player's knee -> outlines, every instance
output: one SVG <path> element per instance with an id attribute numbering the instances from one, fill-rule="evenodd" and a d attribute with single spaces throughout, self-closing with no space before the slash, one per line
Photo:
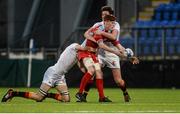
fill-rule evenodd
<path id="1" fill-rule="evenodd" d="M 36 99 L 37 102 L 41 102 L 46 98 L 43 96 L 39 95 Z"/>
<path id="2" fill-rule="evenodd" d="M 125 81 L 123 80 L 118 80 L 117 83 L 118 86 L 124 86 L 125 85 Z"/>
<path id="3" fill-rule="evenodd" d="M 63 91 L 62 93 L 61 91 L 62 99 L 61 101 L 64 102 L 70 102 L 70 96 L 68 91 Z"/>
<path id="4" fill-rule="evenodd" d="M 63 101 L 66 102 L 70 102 L 70 97 L 71 96 L 68 95 L 64 96 L 64 97 Z"/>
<path id="5" fill-rule="evenodd" d="M 99 71 L 96 71 L 96 79 L 103 79 L 103 74 L 101 70 L 97 70 Z"/>

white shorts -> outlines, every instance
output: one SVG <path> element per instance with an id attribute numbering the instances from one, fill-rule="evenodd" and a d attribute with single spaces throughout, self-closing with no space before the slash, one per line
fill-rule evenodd
<path id="1" fill-rule="evenodd" d="M 53 70 L 50 66 L 46 71 L 44 75 L 43 80 L 42 82 L 52 87 L 54 87 L 60 85 L 66 85 L 65 75 L 61 75 L 55 74 L 54 68 Z"/>
<path id="2" fill-rule="evenodd" d="M 98 56 L 99 63 L 102 65 L 103 68 L 105 65 L 109 68 L 120 68 L 120 59 L 117 55 L 113 54 L 109 55 L 110 56 L 107 55 L 105 56 L 99 55 Z"/>

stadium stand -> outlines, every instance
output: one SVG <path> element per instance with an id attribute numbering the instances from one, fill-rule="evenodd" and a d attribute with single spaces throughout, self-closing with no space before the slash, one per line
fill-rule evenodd
<path id="1" fill-rule="evenodd" d="M 139 45 L 138 50 L 138 54 L 141 55 L 161 55 L 162 51 L 162 42 L 164 37 L 165 41 L 165 53 L 169 56 L 176 55 L 180 55 L 180 0 L 176 0 L 176 1 L 168 3 L 160 4 L 154 9 L 154 14 L 151 19 L 152 20 L 138 20 L 134 25 L 136 28 L 138 32 L 138 43 Z M 130 41 L 128 44 L 128 39 L 123 39 L 122 37 L 121 42 L 126 42 L 124 47 L 128 47 L 131 43 Z"/>

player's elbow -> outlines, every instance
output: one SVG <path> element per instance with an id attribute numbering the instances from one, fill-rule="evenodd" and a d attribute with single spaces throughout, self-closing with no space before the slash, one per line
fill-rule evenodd
<path id="1" fill-rule="evenodd" d="M 116 41 L 116 36 L 112 36 L 111 39 L 112 41 Z"/>
<path id="2" fill-rule="evenodd" d="M 84 34 L 84 36 L 85 38 L 89 36 L 89 32 L 87 30 Z"/>
<path id="3" fill-rule="evenodd" d="M 85 31 L 84 36 L 85 37 L 87 37 L 87 33 Z"/>

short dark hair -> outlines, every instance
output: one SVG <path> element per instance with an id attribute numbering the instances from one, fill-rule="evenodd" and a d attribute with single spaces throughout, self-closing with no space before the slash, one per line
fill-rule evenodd
<path id="1" fill-rule="evenodd" d="M 111 14 L 114 14 L 114 12 L 112 8 L 108 6 L 103 6 L 101 9 L 101 14 L 103 11 L 107 11 Z"/>
<path id="2" fill-rule="evenodd" d="M 113 15 L 105 15 L 104 20 L 105 21 L 109 21 L 107 20 L 111 21 L 115 21 L 116 19 L 117 18 Z"/>

